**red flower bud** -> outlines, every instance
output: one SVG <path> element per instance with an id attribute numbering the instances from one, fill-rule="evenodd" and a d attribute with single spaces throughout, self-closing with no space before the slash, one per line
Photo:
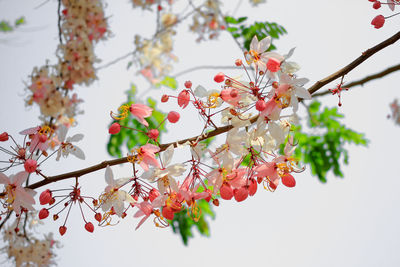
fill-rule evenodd
<path id="1" fill-rule="evenodd" d="M 190 81 L 186 81 L 184 84 L 184 86 L 188 89 L 192 87 L 192 82 Z"/>
<path id="2" fill-rule="evenodd" d="M 37 168 L 37 164 L 36 160 L 30 159 L 28 159 L 24 164 L 25 171 L 29 173 L 31 173 L 35 172 Z"/>
<path id="3" fill-rule="evenodd" d="M 170 113 L 169 111 L 167 118 L 170 123 L 175 123 L 179 120 L 180 116 L 180 114 L 178 112 L 172 111 Z"/>
<path id="4" fill-rule="evenodd" d="M 241 59 L 237 59 L 236 61 L 235 59 L 235 65 L 237 66 L 241 66 L 242 64 L 242 60 Z"/>
<path id="5" fill-rule="evenodd" d="M 247 187 L 244 186 L 238 189 L 236 189 L 232 192 L 234 192 L 234 197 L 237 202 L 239 202 L 243 201 L 248 197 L 249 193 L 249 191 Z"/>
<path id="6" fill-rule="evenodd" d="M 166 102 L 169 100 L 169 96 L 164 94 L 161 99 L 161 102 L 165 103 Z"/>
<path id="7" fill-rule="evenodd" d="M 155 140 L 157 139 L 159 135 L 159 131 L 156 129 L 151 129 L 147 134 L 147 135 L 150 139 Z"/>
<path id="8" fill-rule="evenodd" d="M 384 25 L 385 21 L 385 17 L 383 15 L 379 15 L 377 16 L 371 21 L 371 25 L 372 25 L 377 29 L 381 28 Z"/>
<path id="9" fill-rule="evenodd" d="M 257 183 L 255 179 L 252 178 L 248 181 L 250 181 L 249 190 L 249 195 L 252 196 L 257 192 Z"/>
<path id="10" fill-rule="evenodd" d="M 67 228 L 66 226 L 60 226 L 59 229 L 59 231 L 62 237 L 66 232 Z"/>
<path id="11" fill-rule="evenodd" d="M 87 222 L 85 225 L 85 229 L 89 232 L 92 233 L 94 230 L 94 226 L 91 222 Z"/>
<path id="12" fill-rule="evenodd" d="M 9 138 L 9 136 L 7 132 L 2 132 L 4 133 L 0 134 L 0 142 L 3 142 L 8 140 Z"/>
<path id="13" fill-rule="evenodd" d="M 214 80 L 215 82 L 220 83 L 224 81 L 225 80 L 225 76 L 224 73 L 220 72 L 219 73 L 215 75 Z"/>
<path id="14" fill-rule="evenodd" d="M 266 102 L 263 100 L 261 99 L 257 101 L 255 106 L 256 108 L 256 110 L 260 111 L 260 112 L 264 110 L 265 110 L 265 109 L 267 106 Z"/>
<path id="15" fill-rule="evenodd" d="M 95 215 L 95 219 L 99 222 L 101 222 L 102 218 L 102 217 L 101 213 L 96 213 Z"/>
<path id="16" fill-rule="evenodd" d="M 232 199 L 233 195 L 233 190 L 231 186 L 229 184 L 225 183 L 221 186 L 220 190 L 220 194 L 222 199 L 228 200 Z"/>
<path id="17" fill-rule="evenodd" d="M 112 134 L 118 134 L 120 131 L 121 127 L 119 123 L 116 122 L 112 124 L 109 129 L 109 133 Z"/>
<path id="18" fill-rule="evenodd" d="M 39 200 L 41 205 L 49 204 L 52 199 L 52 192 L 48 189 L 44 191 L 40 194 Z"/>
<path id="19" fill-rule="evenodd" d="M 296 182 L 294 178 L 291 174 L 284 174 L 286 175 L 282 176 L 282 182 L 285 186 L 290 187 L 294 187 L 296 184 Z"/>
<path id="20" fill-rule="evenodd" d="M 41 209 L 38 216 L 40 220 L 47 218 L 49 216 L 49 212 L 48 209 L 44 208 L 42 209 Z"/>

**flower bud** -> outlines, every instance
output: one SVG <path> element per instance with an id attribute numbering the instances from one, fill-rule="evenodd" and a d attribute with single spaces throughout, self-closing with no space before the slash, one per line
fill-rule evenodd
<path id="1" fill-rule="evenodd" d="M 178 105 L 183 108 L 187 108 L 186 107 L 189 103 L 190 99 L 190 95 L 188 91 L 186 90 L 184 90 L 180 92 L 178 96 Z"/>
<path id="2" fill-rule="evenodd" d="M 94 226 L 91 222 L 87 222 L 85 225 L 85 229 L 89 232 L 92 233 L 94 230 Z"/>
<path id="3" fill-rule="evenodd" d="M 192 87 L 192 82 L 190 81 L 186 81 L 184 84 L 184 86 L 188 89 Z"/>
<path id="4" fill-rule="evenodd" d="M 25 171 L 29 173 L 31 173 L 35 172 L 37 168 L 37 164 L 36 160 L 30 159 L 28 159 L 24 164 Z"/>
<path id="5" fill-rule="evenodd" d="M 374 10 L 375 9 L 379 9 L 381 6 L 381 2 L 379 1 L 375 1 L 373 5 Z"/>
<path id="6" fill-rule="evenodd" d="M 219 73 L 215 75 L 214 80 L 215 82 L 220 83 L 224 81 L 225 80 L 225 76 L 224 73 L 220 72 Z"/>
<path id="7" fill-rule="evenodd" d="M 169 96 L 164 94 L 163 96 L 162 94 L 161 101 L 161 102 L 165 103 L 166 102 L 169 100 Z"/>
<path id="8" fill-rule="evenodd" d="M 220 194 L 222 199 L 228 200 L 232 199 L 233 195 L 233 190 L 231 186 L 229 184 L 225 183 L 221 186 L 220 190 Z"/>
<path id="9" fill-rule="evenodd" d="M 41 209 L 38 216 L 40 220 L 47 218 L 49 216 L 49 212 L 48 209 L 44 208 L 42 209 Z"/>
<path id="10" fill-rule="evenodd" d="M 109 129 L 109 133 L 112 134 L 118 134 L 120 131 L 121 127 L 119 123 L 116 122 L 112 124 Z"/>
<path id="11" fill-rule="evenodd" d="M 95 217 L 95 219 L 99 222 L 101 222 L 102 218 L 102 217 L 101 213 L 96 213 L 94 217 Z"/>
<path id="12" fill-rule="evenodd" d="M 47 189 L 41 193 L 39 199 L 41 205 L 44 205 L 50 203 L 50 202 L 52 198 L 52 192 L 48 189 Z"/>
<path id="13" fill-rule="evenodd" d="M 243 186 L 241 188 L 237 189 L 236 188 L 233 192 L 235 200 L 238 202 L 244 201 L 248 196 L 249 195 L 249 191 L 247 187 Z"/>
<path id="14" fill-rule="evenodd" d="M 178 112 L 172 111 L 170 113 L 169 111 L 167 118 L 170 123 L 174 123 L 178 122 L 178 121 L 180 118 L 180 114 Z"/>
<path id="15" fill-rule="evenodd" d="M 286 175 L 282 176 L 282 182 L 285 186 L 290 187 L 294 187 L 296 184 L 296 182 L 294 178 L 291 174 L 284 174 Z"/>
<path id="16" fill-rule="evenodd" d="M 235 62 L 236 67 L 237 66 L 241 66 L 242 64 L 242 60 L 240 59 L 236 59 Z"/>
<path id="17" fill-rule="evenodd" d="M 59 232 L 61 235 L 62 236 L 66 233 L 67 227 L 65 226 L 60 226 L 59 228 Z"/>
<path id="18" fill-rule="evenodd" d="M 266 110 L 264 109 L 268 106 L 267 105 L 264 100 L 261 99 L 257 101 L 255 106 L 256 108 L 256 110 L 260 111 L 260 112 L 264 110 Z"/>
<path id="19" fill-rule="evenodd" d="M 248 181 L 250 181 L 249 190 L 249 196 L 251 196 L 255 195 L 255 194 L 257 191 L 257 183 L 255 179 L 252 178 Z"/>
<path id="20" fill-rule="evenodd" d="M 150 139 L 155 140 L 157 139 L 159 135 L 159 131 L 156 129 L 151 129 L 147 134 L 147 135 Z"/>
<path id="21" fill-rule="evenodd" d="M 0 142 L 3 142 L 8 140 L 9 138 L 9 136 L 7 132 L 2 132 L 4 133 L 0 134 Z"/>
<path id="22" fill-rule="evenodd" d="M 372 25 L 377 29 L 381 28 L 384 25 L 385 21 L 385 17 L 383 15 L 379 15 L 377 16 L 371 21 L 371 25 Z"/>

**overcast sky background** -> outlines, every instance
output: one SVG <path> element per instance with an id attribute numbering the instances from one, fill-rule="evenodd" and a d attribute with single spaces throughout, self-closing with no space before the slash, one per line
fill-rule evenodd
<path id="1" fill-rule="evenodd" d="M 178 236 L 169 229 L 158 229 L 149 221 L 138 231 L 134 230 L 138 221 L 129 216 L 115 227 L 97 228 L 93 234 L 87 234 L 77 206 L 73 211 L 67 224 L 68 230 L 65 236 L 59 237 L 58 228 L 63 221 L 47 220 L 42 230 L 55 232 L 55 237 L 62 242 L 63 248 L 58 251 L 58 266 L 206 266 L 391 266 L 399 266 L 400 258 L 399 173 L 398 153 L 400 128 L 385 117 L 389 114 L 389 103 L 399 96 L 399 72 L 343 93 L 343 105 L 339 110 L 346 115 L 344 121 L 347 126 L 366 135 L 370 142 L 367 148 L 349 146 L 350 166 L 344 166 L 345 179 L 339 179 L 329 174 L 327 184 L 322 184 L 307 171 L 296 176 L 297 186 L 292 189 L 281 187 L 273 194 L 259 187 L 257 195 L 241 203 L 223 201 L 216 210 L 217 218 L 210 223 L 211 237 L 205 238 L 198 235 L 185 247 Z M 293 47 L 297 47 L 292 59 L 303 67 L 298 74 L 311 80 L 308 86 L 349 63 L 367 49 L 396 33 L 400 22 L 398 17 L 388 20 L 382 29 L 376 30 L 370 24 L 371 19 L 381 13 L 386 16 L 393 13 L 385 6 L 376 12 L 366 0 L 354 0 L 320 1 L 271 0 L 255 9 L 244 0 L 237 12 L 236 16 L 249 16 L 250 20 L 279 22 L 289 33 L 277 42 L 278 52 L 286 53 Z M 54 54 L 58 41 L 56 22 L 57 2 L 52 0 L 37 8 L 44 1 L 0 0 L 0 19 L 12 20 L 24 14 L 28 24 L 12 34 L 2 34 L 0 45 L 0 118 L 1 132 L 6 131 L 16 136 L 19 131 L 37 125 L 38 108 L 24 108 L 24 85 L 34 66 L 42 66 L 48 58 L 51 64 L 56 62 Z M 126 98 L 124 94 L 131 82 L 136 83 L 140 90 L 147 90 L 149 86 L 143 79 L 135 75 L 136 69 L 126 70 L 126 60 L 99 71 L 97 80 L 89 87 L 79 87 L 77 93 L 86 101 L 81 106 L 86 112 L 77 118 L 79 125 L 69 133 L 85 133 L 85 139 L 79 143 L 86 155 L 86 162 L 71 158 L 47 165 L 49 175 L 75 170 L 109 159 L 105 147 L 108 138 L 109 110 L 115 110 Z M 154 14 L 133 9 L 128 0 L 109 1 L 105 10 L 113 37 L 96 45 L 96 55 L 105 63 L 132 50 L 133 36 L 137 33 L 150 38 L 155 29 Z M 174 73 L 199 65 L 231 65 L 242 53 L 226 32 L 216 41 L 195 43 L 197 36 L 187 32 L 187 23 L 178 27 L 174 51 L 179 58 Z M 346 76 L 345 80 L 351 82 L 399 63 L 400 44 L 395 44 L 380 52 Z M 193 122 L 193 114 L 183 114 L 181 123 L 175 126 L 162 141 L 167 142 L 198 134 L 201 124 Z M 103 170 L 81 178 L 84 194 L 98 196 L 105 186 Z M 194 85 L 202 84 L 208 88 L 218 88 L 212 80 L 217 70 L 203 70 L 180 77 L 179 84 L 181 89 L 185 80 L 191 79 Z M 129 167 L 112 167 L 116 177 L 129 176 Z M 337 105 L 337 96 L 328 96 L 320 100 L 329 107 Z M 233 12 L 236 1 L 227 1 L 222 8 L 224 12 Z M 163 104 L 161 108 L 166 111 L 178 107 Z M 72 180 L 59 183 L 66 187 L 72 185 Z M 160 92 L 150 92 L 154 96 Z"/>

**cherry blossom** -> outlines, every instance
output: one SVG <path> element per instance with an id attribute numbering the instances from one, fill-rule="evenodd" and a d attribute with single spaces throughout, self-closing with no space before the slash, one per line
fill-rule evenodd
<path id="1" fill-rule="evenodd" d="M 34 210 L 32 205 L 36 203 L 33 197 L 36 193 L 34 190 L 24 188 L 22 185 L 27 179 L 29 174 L 24 171 L 8 177 L 4 174 L 0 172 L 0 184 L 5 184 L 5 192 L 7 197 L 6 202 L 8 205 L 8 209 L 15 211 L 16 214 L 21 214 L 22 209 L 29 210 Z"/>

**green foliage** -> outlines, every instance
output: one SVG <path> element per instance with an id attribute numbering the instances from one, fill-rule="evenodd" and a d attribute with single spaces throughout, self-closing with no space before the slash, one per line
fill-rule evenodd
<path id="1" fill-rule="evenodd" d="M 23 17 L 19 17 L 21 18 L 16 19 L 13 25 L 12 23 L 11 23 L 5 20 L 1 20 L 0 23 L 0 32 L 12 32 L 16 28 L 26 23 L 25 18 Z"/>
<path id="2" fill-rule="evenodd" d="M 241 17 L 237 19 L 228 16 L 224 18 L 228 25 L 227 30 L 231 33 L 234 38 L 238 39 L 240 38 L 243 43 L 245 48 L 249 51 L 251 41 L 256 34 L 259 41 L 266 37 L 270 35 L 272 39 L 279 39 L 279 37 L 287 33 L 286 29 L 282 26 L 276 23 L 272 22 L 273 23 L 267 22 L 255 22 L 248 26 L 243 24 L 247 19 L 247 17 Z M 272 43 L 268 50 L 270 51 L 276 49 L 276 48 Z"/>
<path id="3" fill-rule="evenodd" d="M 311 132 L 307 133 L 303 132 L 301 126 L 294 127 L 294 132 L 295 142 L 299 142 L 294 156 L 303 162 L 310 165 L 312 174 L 317 176 L 321 182 L 326 182 L 327 171 L 332 170 L 334 175 L 339 177 L 343 177 L 343 173 L 340 167 L 340 158 L 343 157 L 343 163 L 347 165 L 349 157 L 348 152 L 345 148 L 346 143 L 366 146 L 368 142 L 364 135 L 356 132 L 340 123 L 339 119 L 345 117 L 339 113 L 336 107 L 331 109 L 326 107 L 322 110 L 320 101 L 313 101 L 309 107 L 309 118 L 308 122 Z"/>
<path id="4" fill-rule="evenodd" d="M 197 203 L 201 209 L 202 213 L 198 221 L 196 222 L 189 216 L 187 210 L 183 210 L 178 213 L 175 213 L 173 220 L 169 222 L 171 226 L 174 233 L 180 233 L 182 240 L 185 245 L 188 245 L 188 241 L 190 237 L 193 237 L 193 227 L 197 228 L 200 234 L 204 236 L 210 236 L 210 231 L 208 222 L 206 221 L 206 217 L 210 217 L 213 219 L 215 218 L 215 214 L 212 209 L 210 204 L 206 201 L 202 199 L 202 200 L 197 201 Z"/>
<path id="5" fill-rule="evenodd" d="M 165 76 L 163 80 L 155 85 L 157 88 L 161 86 L 165 86 L 171 89 L 176 90 L 178 88 L 178 84 L 175 78 L 174 77 L 166 76 Z"/>
<path id="6" fill-rule="evenodd" d="M 121 132 L 115 135 L 110 135 L 109 141 L 107 145 L 107 150 L 110 155 L 116 157 L 122 157 L 122 147 L 125 145 L 129 151 L 136 146 L 140 146 L 146 144 L 148 138 L 146 134 L 141 132 L 135 131 L 121 127 Z M 157 127 L 164 119 L 165 115 L 156 109 L 156 101 L 151 98 L 147 98 L 147 105 L 153 108 L 152 116 L 146 119 L 149 124 L 149 128 L 153 129 Z M 140 130 L 140 131 L 147 132 L 146 127 L 130 116 L 129 116 L 123 120 L 119 121 L 120 125 Z M 136 86 L 132 85 L 130 90 L 127 91 L 127 104 L 131 105 L 131 104 L 136 102 L 135 96 L 136 94 Z M 163 123 L 158 129 L 160 133 L 160 137 L 162 132 L 167 132 Z"/>

